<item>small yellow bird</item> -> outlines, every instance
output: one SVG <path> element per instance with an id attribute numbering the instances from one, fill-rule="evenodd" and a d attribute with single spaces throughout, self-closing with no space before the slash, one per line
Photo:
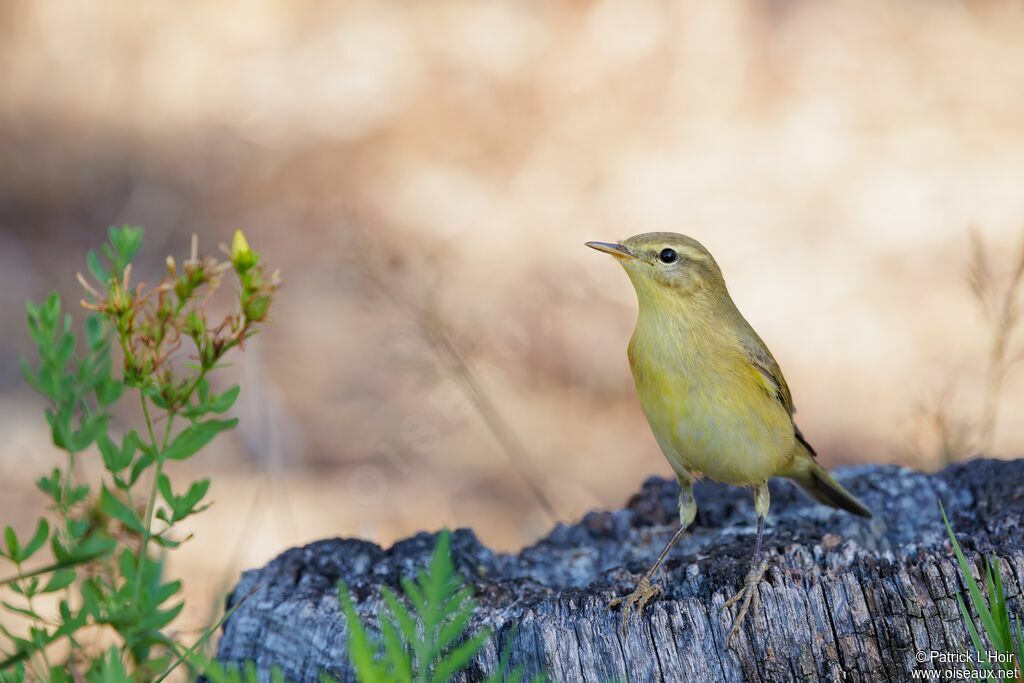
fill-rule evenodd
<path id="1" fill-rule="evenodd" d="M 633 236 L 619 244 L 588 241 L 585 245 L 614 256 L 625 269 L 637 293 L 639 308 L 638 320 L 628 348 L 628 357 L 643 411 L 659 445 L 680 483 L 679 507 L 680 527 L 631 595 L 613 600 L 610 607 L 623 603 L 623 628 L 631 608 L 640 612 L 660 588 L 650 582 L 668 552 L 697 514 L 692 482 L 702 476 L 727 484 L 754 488 L 757 532 L 752 564 L 741 590 L 725 604 L 724 609 L 743 600 L 728 636 L 729 642 L 738 632 L 749 609 L 758 607 L 757 585 L 767 565 L 759 559 L 764 523 L 769 507 L 768 478 L 778 476 L 791 478 L 817 501 L 868 518 L 872 512 L 832 478 L 816 460 L 816 454 L 793 421 L 794 408 L 788 386 L 774 357 L 731 300 L 721 270 L 709 252 L 695 239 L 676 233 L 649 233 Z"/>

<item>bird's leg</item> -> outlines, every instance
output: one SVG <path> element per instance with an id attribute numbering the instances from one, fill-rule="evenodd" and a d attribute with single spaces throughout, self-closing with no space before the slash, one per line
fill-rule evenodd
<path id="1" fill-rule="evenodd" d="M 609 604 L 610 609 L 622 604 L 622 630 L 625 631 L 630 612 L 635 608 L 637 613 L 641 613 L 648 601 L 660 591 L 660 586 L 651 583 L 654 576 L 671 549 L 695 518 L 697 509 L 692 487 L 692 479 L 687 475 L 678 475 L 680 486 L 679 504 L 680 526 L 664 548 L 654 563 L 640 580 L 632 593 L 624 598 L 620 597 L 614 598 Z"/>
<path id="2" fill-rule="evenodd" d="M 764 524 L 770 503 L 770 498 L 767 483 L 759 484 L 755 491 L 755 509 L 758 520 L 754 553 L 751 567 L 746 577 L 742 588 L 723 605 L 723 610 L 742 600 L 739 610 L 726 639 L 728 644 L 738 633 L 749 610 L 756 614 L 759 604 L 758 585 L 765 572 L 768 563 L 760 558 Z"/>

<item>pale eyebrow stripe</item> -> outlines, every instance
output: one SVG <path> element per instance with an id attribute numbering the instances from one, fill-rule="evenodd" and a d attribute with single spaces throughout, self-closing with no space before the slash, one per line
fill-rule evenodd
<path id="1" fill-rule="evenodd" d="M 705 253 L 695 248 L 688 246 L 683 246 L 676 250 L 680 255 L 693 260 L 706 260 L 706 256 Z"/>

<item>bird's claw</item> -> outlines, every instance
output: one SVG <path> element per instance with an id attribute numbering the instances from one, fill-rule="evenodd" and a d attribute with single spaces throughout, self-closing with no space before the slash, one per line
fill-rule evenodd
<path id="1" fill-rule="evenodd" d="M 628 618 L 634 607 L 637 614 L 641 614 L 648 601 L 660 592 L 660 586 L 651 584 L 649 576 L 645 575 L 638 583 L 634 591 L 627 596 L 613 598 L 608 605 L 611 610 L 621 605 L 621 629 L 624 634 L 626 630 Z"/>
<path id="2" fill-rule="evenodd" d="M 767 568 L 767 561 L 763 561 L 752 567 L 745 578 L 743 587 L 723 604 L 721 609 L 725 611 L 740 601 L 740 607 L 726 639 L 727 644 L 731 643 L 732 639 L 738 634 L 748 613 L 756 615 L 759 605 L 759 598 L 758 585 Z"/>

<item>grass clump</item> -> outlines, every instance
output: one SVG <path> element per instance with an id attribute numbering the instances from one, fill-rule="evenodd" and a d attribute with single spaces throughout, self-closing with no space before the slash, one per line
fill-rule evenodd
<path id="1" fill-rule="evenodd" d="M 1005 594 L 997 557 L 993 556 L 985 560 L 984 571 L 985 592 L 979 585 L 949 523 L 945 512 L 940 503 L 941 513 L 971 602 L 980 619 L 982 632 L 976 627 L 962 595 L 957 595 L 958 605 L 975 650 L 972 667 L 987 674 L 985 680 L 1005 680 L 1022 681 L 1021 662 L 1024 655 L 1024 632 L 1020 619 L 1013 621 Z M 981 634 L 986 636 L 992 648 L 986 647 Z M 999 657 L 989 657 L 992 651 L 998 653 Z M 997 675 L 996 670 L 1003 672 Z"/>

